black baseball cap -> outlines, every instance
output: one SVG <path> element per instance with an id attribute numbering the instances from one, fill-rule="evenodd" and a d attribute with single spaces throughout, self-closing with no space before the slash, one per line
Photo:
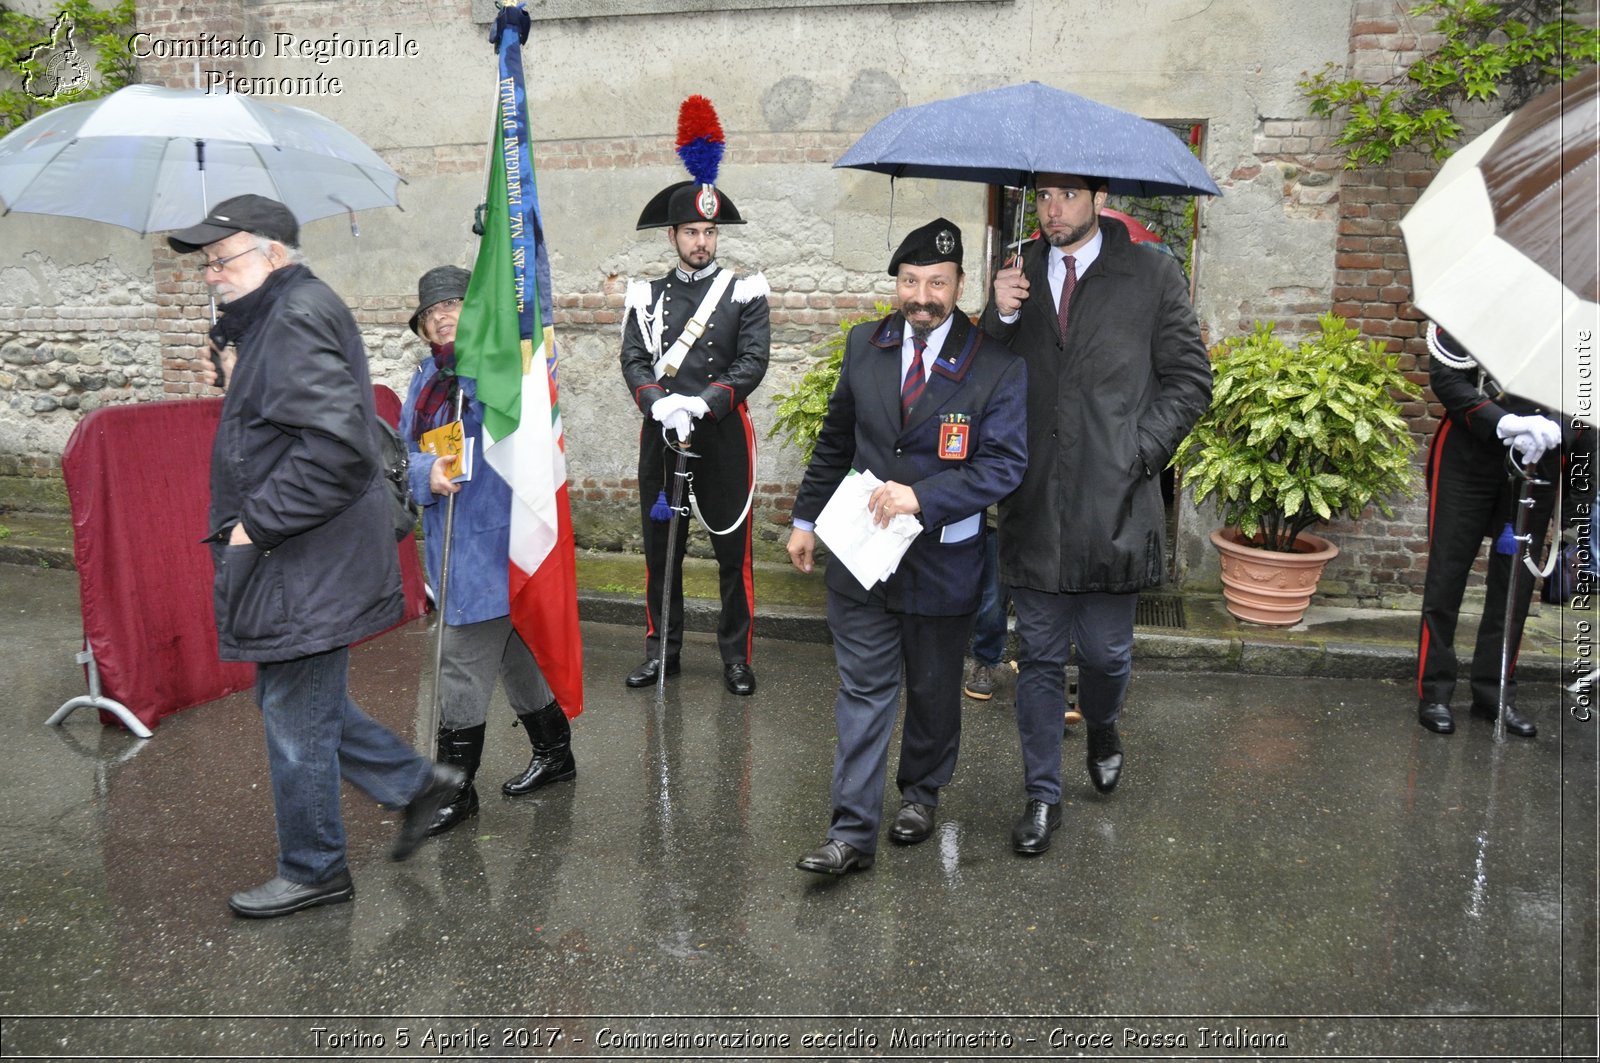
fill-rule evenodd
<path id="1" fill-rule="evenodd" d="M 255 194 L 244 194 L 216 204 L 200 223 L 171 233 L 167 239 L 173 250 L 180 253 L 191 253 L 239 232 L 246 232 L 265 237 L 291 247 L 298 247 L 298 223 L 293 214 L 285 205 L 275 200 Z"/>

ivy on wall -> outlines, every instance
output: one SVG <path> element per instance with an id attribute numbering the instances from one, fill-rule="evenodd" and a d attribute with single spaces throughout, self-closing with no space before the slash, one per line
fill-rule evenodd
<path id="1" fill-rule="evenodd" d="M 1342 111 L 1345 117 L 1334 142 L 1344 152 L 1346 169 L 1384 164 L 1397 149 L 1425 150 L 1436 162 L 1449 155 L 1463 130 L 1455 109 L 1465 103 L 1498 101 L 1507 113 L 1533 97 L 1541 88 L 1567 79 L 1600 60 L 1600 31 L 1568 18 L 1576 12 L 1567 0 L 1428 0 L 1410 9 L 1411 16 L 1436 18 L 1435 31 L 1444 37 L 1440 46 L 1380 84 L 1336 77 L 1342 70 L 1331 62 L 1321 71 L 1298 82 L 1315 116 L 1332 119 Z"/>
<path id="2" fill-rule="evenodd" d="M 60 105 L 102 97 L 132 82 L 136 70 L 128 41 L 134 30 L 134 1 L 124 0 L 105 10 L 86 0 L 63 0 L 53 16 L 31 16 L 0 3 L 0 136 L 9 132 L 36 116 Z"/>

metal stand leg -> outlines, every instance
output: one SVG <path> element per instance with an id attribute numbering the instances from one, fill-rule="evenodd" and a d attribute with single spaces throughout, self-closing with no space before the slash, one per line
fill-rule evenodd
<path id="1" fill-rule="evenodd" d="M 91 707 L 111 712 L 132 733 L 138 738 L 149 739 L 153 733 L 126 706 L 112 699 L 102 696 L 97 666 L 92 650 L 87 647 L 76 655 L 77 664 L 88 666 L 89 695 L 76 697 L 66 702 L 46 721 L 47 725 L 60 725 L 78 707 Z"/>

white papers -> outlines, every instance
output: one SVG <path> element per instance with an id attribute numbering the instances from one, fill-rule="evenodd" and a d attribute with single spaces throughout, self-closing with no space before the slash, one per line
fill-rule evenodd
<path id="1" fill-rule="evenodd" d="M 893 574 L 906 551 L 924 529 L 914 514 L 896 514 L 887 527 L 877 526 L 868 507 L 868 498 L 884 482 L 870 472 L 852 471 L 839 485 L 816 520 L 815 531 L 832 553 L 852 574 L 863 587 L 868 589 Z"/>

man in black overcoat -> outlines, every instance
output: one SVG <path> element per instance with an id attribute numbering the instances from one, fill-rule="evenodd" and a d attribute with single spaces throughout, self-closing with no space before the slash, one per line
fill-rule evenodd
<path id="1" fill-rule="evenodd" d="M 1165 580 L 1165 513 L 1159 475 L 1209 403 L 1212 373 L 1182 271 L 1172 257 L 1135 247 L 1121 222 L 1098 215 L 1107 197 L 1105 180 L 1078 175 L 1038 174 L 1035 200 L 1043 238 L 1023 247 L 1021 265 L 997 272 L 982 327 L 1021 356 L 1028 364 L 1028 469 L 1020 488 L 999 507 L 1001 579 L 1011 589 L 1021 647 L 1015 707 L 1023 755 L 1026 804 L 1010 839 L 1018 854 L 1043 853 L 1060 822 L 1062 717 L 1065 706 L 1064 669 L 1077 651 L 1080 709 L 1087 723 L 1087 770 L 1097 791 L 1115 788 L 1124 762 L 1117 724 L 1131 672 L 1134 619 L 1139 592 Z"/>

